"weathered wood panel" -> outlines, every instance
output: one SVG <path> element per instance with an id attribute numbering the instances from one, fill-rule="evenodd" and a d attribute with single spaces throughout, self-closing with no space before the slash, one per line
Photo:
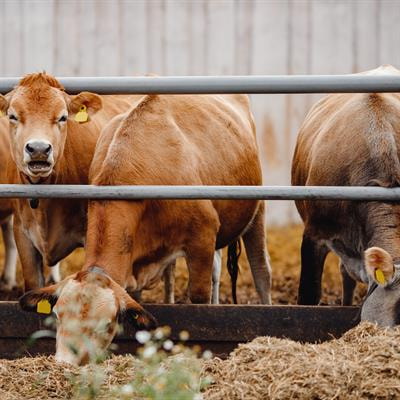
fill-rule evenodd
<path id="1" fill-rule="evenodd" d="M 57 75 L 124 75 L 154 73 L 162 75 L 261 74 L 315 74 L 348 73 L 370 69 L 382 63 L 391 63 L 400 67 L 400 2 L 393 0 L 198 0 L 30 0 L 0 0 L 0 76 L 16 76 L 38 70 L 46 70 Z M 252 97 L 266 184 L 288 184 L 290 180 L 290 163 L 297 132 L 305 115 L 318 95 L 258 95 Z M 270 223 L 285 223 L 298 217 L 292 203 L 270 203 Z"/>

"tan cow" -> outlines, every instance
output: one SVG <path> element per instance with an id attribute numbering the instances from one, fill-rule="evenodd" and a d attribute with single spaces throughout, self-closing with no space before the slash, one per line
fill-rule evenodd
<path id="1" fill-rule="evenodd" d="M 49 299 L 58 315 L 57 350 L 56 359 L 82 364 L 90 360 L 84 339 L 89 339 L 95 350 L 105 350 L 115 334 L 118 314 L 127 314 L 137 326 L 154 327 L 154 319 L 124 291 L 133 270 L 138 289 L 143 289 L 177 257 L 185 255 L 189 270 L 188 296 L 193 303 L 210 303 L 214 251 L 228 245 L 242 235 L 257 289 L 263 303 L 270 303 L 270 271 L 265 240 L 264 202 L 252 200 L 180 200 L 172 201 L 146 200 L 142 201 L 90 201 L 89 207 L 85 265 L 83 271 L 64 280 L 60 284 L 27 293 L 19 302 L 24 309 L 34 309 L 40 299 Z M 145 96 L 126 113 L 113 119 L 104 129 L 97 145 L 90 176 L 91 183 L 101 185 L 260 185 L 262 181 L 254 125 L 247 96 L 242 95 L 181 95 L 177 96 Z M 75 354 L 69 350 L 71 345 L 77 350 Z"/>
<path id="2" fill-rule="evenodd" d="M 13 210 L 11 199 L 0 199 L 0 224 L 2 232 L 5 251 L 5 255 L 3 271 L 0 281 L 0 285 L 3 290 L 9 291 L 17 287 L 16 274 L 17 252 L 13 231 L 13 220 L 12 216 Z M 0 118 L 0 158 L 2 165 L 0 169 L 0 183 L 8 183 L 7 170 L 7 165 L 11 158 L 10 153 L 10 144 L 8 132 L 8 123 L 4 118 Z"/>
<path id="3" fill-rule="evenodd" d="M 352 303 L 353 293 L 357 280 L 369 285 L 370 293 L 363 305 L 361 318 L 379 322 L 383 325 L 392 325 L 400 322 L 399 304 L 400 294 L 399 288 L 400 238 L 400 203 L 333 201 L 295 201 L 305 226 L 301 250 L 302 263 L 298 302 L 302 304 L 318 304 L 321 293 L 321 279 L 325 257 L 330 249 L 340 257 L 340 268 L 343 280 L 343 292 L 342 303 L 347 306 Z M 325 97 L 312 108 L 300 130 L 292 165 L 292 185 L 347 186 L 371 186 L 392 187 L 400 185 L 400 95 L 396 93 L 375 94 L 332 94 Z M 383 66 L 366 74 L 373 75 L 399 75 L 400 71 L 390 66 Z"/>
<path id="4" fill-rule="evenodd" d="M 0 111 L 8 117 L 10 123 L 11 153 L 14 163 L 9 163 L 8 178 L 9 183 L 40 184 L 87 184 L 89 168 L 97 139 L 102 127 L 114 116 L 128 109 L 134 99 L 140 96 L 101 96 L 86 92 L 73 96 L 67 94 L 56 79 L 44 73 L 37 73 L 25 76 L 13 91 L 4 96 L 0 96 Z M 66 199 L 62 200 L 54 199 L 37 201 L 15 200 L 15 237 L 22 266 L 26 289 L 32 289 L 43 286 L 43 264 L 54 265 L 77 247 L 83 245 L 86 231 L 87 201 Z M 74 119 L 79 112 L 83 120 L 88 119 L 88 123 L 78 123 Z"/>
<path id="5" fill-rule="evenodd" d="M 18 253 L 14 238 L 13 227 L 13 218 L 12 213 L 13 203 L 12 199 L 0 199 L 0 224 L 2 232 L 5 252 L 3 272 L 0 281 L 0 288 L 5 291 L 10 291 L 17 288 L 16 270 Z M 0 172 L 0 183 L 4 184 L 9 183 L 8 179 L 7 168 L 9 162 L 12 162 L 9 134 L 9 122 L 4 118 L 0 118 L 0 157 L 3 167 Z M 59 264 L 57 264 L 50 269 L 49 281 L 58 282 L 60 281 L 60 277 Z"/>

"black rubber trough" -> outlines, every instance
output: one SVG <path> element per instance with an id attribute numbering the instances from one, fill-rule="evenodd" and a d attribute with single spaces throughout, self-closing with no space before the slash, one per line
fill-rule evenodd
<path id="1" fill-rule="evenodd" d="M 179 341 L 179 333 L 184 330 L 189 332 L 188 345 L 200 345 L 203 350 L 210 349 L 216 356 L 225 357 L 240 343 L 248 342 L 259 336 L 271 336 L 290 339 L 303 342 L 322 342 L 339 336 L 356 325 L 359 309 L 355 307 L 323 306 L 280 306 L 244 305 L 165 305 L 145 304 L 144 307 L 155 316 L 161 326 L 167 325 L 171 327 L 171 340 Z M 20 309 L 17 302 L 0 302 L 0 358 L 15 358 L 29 355 L 50 354 L 55 353 L 55 339 L 49 338 L 39 339 L 28 345 L 28 339 L 34 332 L 48 328 L 44 323 L 46 316 L 25 312 Z M 118 354 L 134 353 L 138 346 L 133 328 L 127 324 L 124 327 L 124 332 L 115 339 Z"/>

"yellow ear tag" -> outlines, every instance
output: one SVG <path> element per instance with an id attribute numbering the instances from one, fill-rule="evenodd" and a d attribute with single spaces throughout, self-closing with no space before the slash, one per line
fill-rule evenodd
<path id="1" fill-rule="evenodd" d="M 5 116 L 5 114 L 1 109 L 0 111 L 0 118 L 4 116 Z"/>
<path id="2" fill-rule="evenodd" d="M 50 314 L 51 312 L 51 306 L 49 301 L 45 299 L 44 300 L 40 300 L 37 304 L 37 312 L 39 313 L 46 314 Z"/>
<path id="3" fill-rule="evenodd" d="M 76 122 L 81 123 L 87 122 L 89 118 L 89 116 L 87 112 L 87 107 L 84 105 L 83 104 L 80 108 L 79 112 L 75 115 L 75 118 L 74 118 Z"/>
<path id="4" fill-rule="evenodd" d="M 375 278 L 378 283 L 383 285 L 384 284 L 386 283 L 386 280 L 384 275 L 381 269 L 379 269 L 379 268 L 375 270 Z"/>

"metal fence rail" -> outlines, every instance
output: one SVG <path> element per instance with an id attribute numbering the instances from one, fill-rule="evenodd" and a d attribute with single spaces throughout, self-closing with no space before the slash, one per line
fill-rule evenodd
<path id="1" fill-rule="evenodd" d="M 400 75 L 375 76 L 357 75 L 294 75 L 282 76 L 276 75 L 274 76 L 207 76 L 155 77 L 59 77 L 60 82 L 64 85 L 67 92 L 73 94 L 82 91 L 91 91 L 102 94 L 154 93 L 167 94 L 241 93 L 268 94 L 309 93 L 382 92 L 400 92 Z M 0 93 L 7 93 L 17 84 L 20 78 L 0 78 Z"/>
<path id="2" fill-rule="evenodd" d="M 400 201 L 400 188 L 363 187 L 293 186 L 105 186 L 83 185 L 16 185 L 0 184 L 0 198 L 57 198 L 127 200 L 150 199 L 254 199 L 277 200 L 348 200 L 371 201 Z"/>

